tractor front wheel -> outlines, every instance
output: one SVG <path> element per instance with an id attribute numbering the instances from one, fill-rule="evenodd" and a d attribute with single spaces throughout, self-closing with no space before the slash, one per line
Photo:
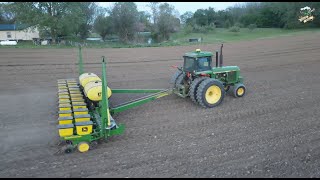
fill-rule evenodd
<path id="1" fill-rule="evenodd" d="M 232 95 L 235 97 L 243 97 L 245 95 L 246 91 L 246 90 L 245 86 L 241 83 L 237 84 L 235 84 L 232 91 Z"/>
<path id="2" fill-rule="evenodd" d="M 219 81 L 215 79 L 207 79 L 203 81 L 202 81 L 199 86 L 197 92 L 197 100 L 199 104 L 203 107 L 207 108 L 211 108 L 217 106 L 223 101 L 225 94 L 225 92 L 223 84 Z"/>

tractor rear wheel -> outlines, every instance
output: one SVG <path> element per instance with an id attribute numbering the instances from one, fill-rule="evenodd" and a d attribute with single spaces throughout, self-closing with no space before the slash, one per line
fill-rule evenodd
<path id="1" fill-rule="evenodd" d="M 195 79 L 194 79 L 191 84 L 189 91 L 189 95 L 191 100 L 195 103 L 197 103 L 197 100 L 196 93 L 199 86 L 199 84 L 204 80 L 209 78 L 207 77 L 199 77 Z"/>
<path id="2" fill-rule="evenodd" d="M 232 95 L 237 98 L 237 97 L 241 97 L 245 95 L 246 91 L 246 90 L 245 86 L 241 83 L 237 83 L 239 84 L 235 84 L 232 90 Z"/>
<path id="3" fill-rule="evenodd" d="M 172 83 L 174 87 L 178 78 L 182 73 L 182 71 L 176 71 L 172 77 L 170 81 L 171 85 Z"/>
<path id="4" fill-rule="evenodd" d="M 175 82 L 175 87 L 177 87 L 179 85 L 183 85 L 184 83 L 184 75 L 181 73 L 177 78 Z"/>
<path id="5" fill-rule="evenodd" d="M 225 92 L 223 84 L 219 81 L 215 79 L 207 79 L 203 81 L 202 81 L 199 86 L 197 90 L 197 102 L 203 107 L 207 108 L 211 108 L 217 106 L 223 101 L 225 94 Z"/>

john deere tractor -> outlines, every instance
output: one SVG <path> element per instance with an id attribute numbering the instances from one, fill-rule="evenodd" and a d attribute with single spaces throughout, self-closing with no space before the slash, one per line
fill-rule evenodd
<path id="1" fill-rule="evenodd" d="M 183 67 L 179 67 L 175 66 L 178 70 L 172 77 L 171 82 L 174 87 L 174 93 L 184 98 L 189 97 L 193 102 L 198 104 L 205 108 L 211 108 L 219 105 L 223 100 L 227 91 L 228 92 L 235 97 L 242 97 L 246 94 L 246 89 L 243 83 L 243 78 L 240 74 L 240 68 L 236 66 L 223 66 L 223 57 L 222 53 L 223 43 L 220 49 L 220 57 L 218 51 L 216 51 L 215 58 L 215 67 L 212 61 L 213 53 L 209 52 L 202 51 L 198 49 L 194 52 L 190 52 L 186 53 L 183 57 L 184 61 Z"/>

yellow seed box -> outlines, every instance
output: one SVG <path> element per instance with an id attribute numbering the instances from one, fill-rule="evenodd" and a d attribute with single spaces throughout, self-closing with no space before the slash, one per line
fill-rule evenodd
<path id="1" fill-rule="evenodd" d="M 90 116 L 91 118 L 90 114 L 82 114 L 80 115 L 74 115 L 74 118 L 76 123 L 79 122 L 90 121 Z"/>
<path id="2" fill-rule="evenodd" d="M 78 109 L 88 108 L 87 107 L 85 103 L 82 103 L 85 105 L 72 105 L 73 110 Z"/>
<path id="3" fill-rule="evenodd" d="M 59 130 L 59 136 L 61 137 L 72 136 L 74 131 L 73 128 L 74 130 L 74 125 L 72 124 L 62 124 L 64 125 L 59 125 L 57 126 Z"/>
<path id="4" fill-rule="evenodd" d="M 69 92 L 71 93 L 69 94 L 82 94 L 80 90 L 73 90 Z"/>
<path id="5" fill-rule="evenodd" d="M 58 87 L 67 87 L 67 84 L 63 83 L 58 83 Z"/>
<path id="6" fill-rule="evenodd" d="M 73 100 L 70 102 L 75 103 L 85 103 L 85 101 L 83 100 L 78 100 L 80 99 L 77 100 Z"/>
<path id="7" fill-rule="evenodd" d="M 71 104 L 59 104 L 59 111 L 71 110 L 71 106 L 72 108 Z"/>
<path id="8" fill-rule="evenodd" d="M 79 122 L 75 123 L 76 127 L 76 131 L 78 135 L 86 135 L 91 134 L 92 130 L 93 122 L 91 121 L 82 121 L 84 122 Z"/>
<path id="9" fill-rule="evenodd" d="M 80 89 L 80 87 L 68 87 L 69 91 L 79 91 Z"/>
<path id="10" fill-rule="evenodd" d="M 68 84 L 68 88 L 70 89 L 71 88 L 78 88 L 80 87 L 76 84 Z"/>
<path id="11" fill-rule="evenodd" d="M 83 95 L 81 94 L 70 94 L 71 98 L 81 97 L 82 99 Z"/>
<path id="12" fill-rule="evenodd" d="M 84 100 L 83 97 L 71 97 L 71 101 L 77 101 L 78 100 L 83 101 Z"/>
<path id="13" fill-rule="evenodd" d="M 82 102 L 72 102 L 72 104 L 73 108 L 77 109 L 79 108 L 74 106 L 87 106 L 86 105 L 86 103 Z M 83 107 L 85 108 L 87 107 Z"/>
<path id="14" fill-rule="evenodd" d="M 59 101 L 65 101 L 70 100 L 70 98 L 64 97 L 59 97 Z"/>
<path id="15" fill-rule="evenodd" d="M 79 88 L 79 86 L 77 85 L 73 85 L 69 84 L 71 85 L 68 84 L 68 88 L 70 89 L 71 88 Z"/>
<path id="16" fill-rule="evenodd" d="M 73 117 L 71 116 L 65 116 L 63 117 L 59 117 L 58 120 L 60 125 L 63 124 L 72 124 L 73 122 Z"/>
<path id="17" fill-rule="evenodd" d="M 69 96 L 69 95 L 68 91 L 64 91 L 66 92 L 60 92 L 59 91 L 58 96 Z"/>
<path id="18" fill-rule="evenodd" d="M 69 102 L 72 102 L 68 99 L 59 99 L 59 104 L 71 103 Z"/>
<path id="19" fill-rule="evenodd" d="M 59 95 L 59 99 L 70 99 L 70 96 L 68 95 Z"/>
<path id="20" fill-rule="evenodd" d="M 59 91 L 60 90 L 64 90 L 63 89 L 67 90 L 67 87 L 65 86 L 58 86 Z"/>
<path id="21" fill-rule="evenodd" d="M 74 114 L 75 115 L 88 114 L 88 108 L 78 108 L 80 109 L 75 109 L 73 110 Z"/>
<path id="22" fill-rule="evenodd" d="M 72 116 L 72 111 L 71 110 L 68 110 L 64 111 L 59 111 L 59 117 Z"/>
<path id="23" fill-rule="evenodd" d="M 59 93 L 63 93 L 67 92 L 68 93 L 69 92 L 68 89 L 62 89 L 57 92 Z"/>

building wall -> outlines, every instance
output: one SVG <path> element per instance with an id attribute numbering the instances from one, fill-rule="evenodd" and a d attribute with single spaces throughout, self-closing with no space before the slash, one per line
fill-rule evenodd
<path id="1" fill-rule="evenodd" d="M 39 32 L 37 28 L 36 28 L 32 30 L 32 28 L 28 28 L 24 30 L 14 31 L 12 30 L 0 31 L 0 39 L 1 41 L 6 40 L 32 40 L 32 38 L 39 38 Z M 11 34 L 11 39 L 9 36 L 8 38 L 8 33 Z"/>

